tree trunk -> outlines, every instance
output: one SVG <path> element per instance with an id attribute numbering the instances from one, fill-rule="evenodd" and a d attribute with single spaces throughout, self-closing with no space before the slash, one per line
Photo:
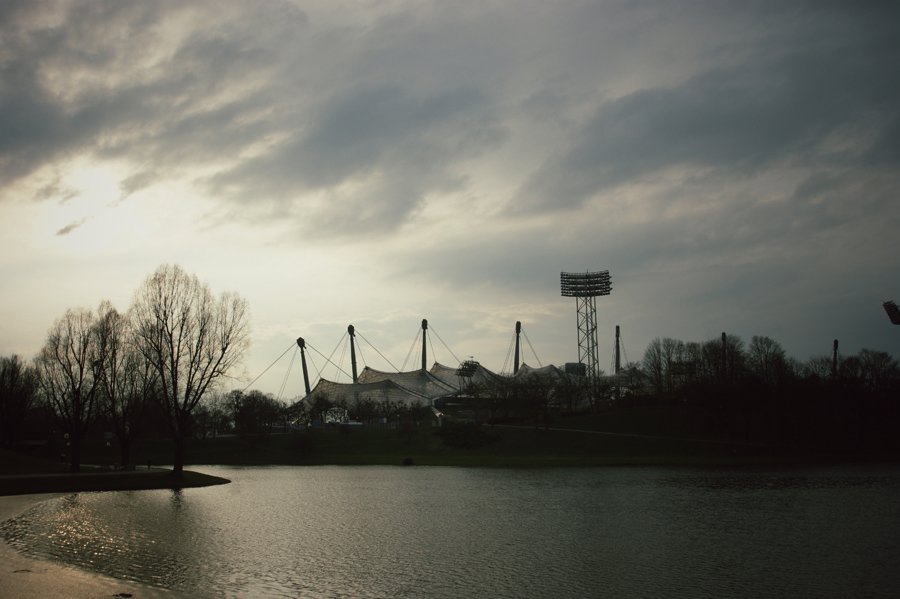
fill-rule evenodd
<path id="1" fill-rule="evenodd" d="M 120 440 L 120 465 L 123 470 L 127 470 L 130 469 L 130 440 Z"/>
<path id="2" fill-rule="evenodd" d="M 176 477 L 182 477 L 184 464 L 186 440 L 184 433 L 180 431 L 178 431 L 175 436 L 175 448 L 173 466 L 173 472 Z"/>
<path id="3" fill-rule="evenodd" d="M 80 471 L 81 455 L 81 444 L 79 439 L 72 435 L 71 438 L 71 443 L 69 448 L 70 452 L 70 471 L 76 473 Z"/>

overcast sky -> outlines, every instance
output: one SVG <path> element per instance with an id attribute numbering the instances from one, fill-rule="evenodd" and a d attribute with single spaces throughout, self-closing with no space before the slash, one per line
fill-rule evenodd
<path id="1" fill-rule="evenodd" d="M 471 356 L 497 371 L 504 366 L 516 319 L 528 335 L 527 363 L 559 364 L 577 359 L 575 302 L 559 294 L 559 271 L 610 270 L 613 293 L 597 300 L 601 367 L 610 370 L 615 324 L 621 325 L 627 359 L 638 361 L 654 336 L 701 342 L 727 332 L 741 336 L 769 335 L 798 360 L 829 353 L 835 337 L 846 355 L 868 347 L 900 355 L 900 327 L 892 327 L 880 304 L 900 296 L 900 2 L 880 2 L 388 1 L 355 2 L 3 1 L 0 16 L 0 353 L 33 357 L 52 323 L 71 307 L 96 307 L 103 298 L 125 311 L 141 282 L 163 263 L 176 263 L 208 283 L 214 292 L 236 291 L 250 303 L 252 346 L 232 387 L 243 387 L 300 337 L 328 355 L 351 324 L 399 369 L 424 317 L 453 353 L 434 338 L 435 359 L 449 365 Z M 303 389 L 289 353 L 255 387 L 291 398 Z M 363 343 L 363 364 L 390 370 L 380 355 Z"/>

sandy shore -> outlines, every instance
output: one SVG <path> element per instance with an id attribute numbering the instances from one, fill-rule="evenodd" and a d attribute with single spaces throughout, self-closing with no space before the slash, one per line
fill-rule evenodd
<path id="1" fill-rule="evenodd" d="M 188 597 L 183 594 L 97 574 L 59 563 L 26 557 L 0 538 L 0 597 L 19 598 L 110 598 L 114 597 L 153 598 Z M 0 522 L 19 515 L 38 502 L 60 496 L 60 494 L 32 494 L 30 495 L 0 496 Z"/>

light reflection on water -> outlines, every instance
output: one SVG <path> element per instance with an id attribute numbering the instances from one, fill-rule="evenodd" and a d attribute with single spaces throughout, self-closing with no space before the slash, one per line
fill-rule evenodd
<path id="1" fill-rule="evenodd" d="M 237 468 L 204 467 L 204 471 L 234 480 L 230 485 L 200 489 L 75 494 L 40 504 L 0 528 L 0 533 L 18 549 L 116 576 L 203 596 L 454 597 L 817 596 L 844 597 L 900 596 L 900 474 L 891 469 L 829 469 L 778 471 L 633 468 L 531 470 L 363 467 L 303 467 Z"/>

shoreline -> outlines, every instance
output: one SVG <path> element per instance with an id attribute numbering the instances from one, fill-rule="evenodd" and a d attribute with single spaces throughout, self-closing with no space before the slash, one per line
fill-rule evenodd
<path id="1" fill-rule="evenodd" d="M 0 597 L 32 598 L 61 597 L 81 599 L 120 597 L 131 597 L 135 599 L 154 599 L 188 597 L 178 592 L 158 587 L 154 587 L 131 581 L 119 579 L 51 560 L 26 556 L 0 537 Z M 0 496 L 0 523 L 16 517 L 38 503 L 59 497 L 65 493 L 41 493 Z"/>
<path id="2" fill-rule="evenodd" d="M 184 471 L 182 477 L 176 478 L 170 470 L 162 469 L 147 470 L 65 473 L 47 473 L 4 475 L 0 476 L 0 496 L 13 496 L 27 494 L 88 492 L 95 491 L 111 491 L 190 488 L 210 486 L 231 483 L 226 479 L 188 470 Z"/>

